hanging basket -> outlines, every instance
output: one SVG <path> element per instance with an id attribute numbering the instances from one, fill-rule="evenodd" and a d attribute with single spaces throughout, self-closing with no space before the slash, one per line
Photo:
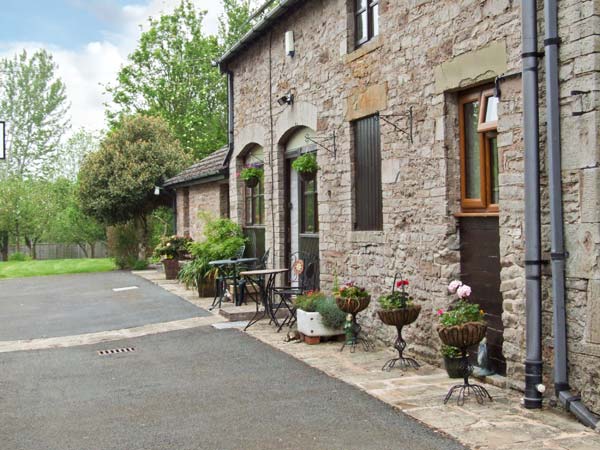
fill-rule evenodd
<path id="1" fill-rule="evenodd" d="M 179 261 L 178 259 L 164 259 L 162 262 L 164 267 L 165 275 L 167 280 L 173 280 L 177 279 L 180 268 Z"/>
<path id="2" fill-rule="evenodd" d="M 314 172 L 299 172 L 299 175 L 301 179 L 305 182 L 309 182 L 314 180 L 316 177 L 316 171 L 312 171 Z"/>
<path id="3" fill-rule="evenodd" d="M 437 330 L 440 338 L 445 345 L 461 348 L 469 347 L 477 344 L 486 336 L 487 326 L 484 322 L 469 322 L 464 324 L 446 327 L 440 325 Z"/>
<path id="4" fill-rule="evenodd" d="M 252 188 L 256 187 L 259 183 L 260 179 L 257 177 L 253 177 L 246 180 L 245 179 L 245 183 L 246 187 L 251 188 Z"/>
<path id="5" fill-rule="evenodd" d="M 392 310 L 378 310 L 377 312 L 380 319 L 384 324 L 392 326 L 400 327 L 405 326 L 414 322 L 417 318 L 421 310 L 421 305 L 406 306 L 408 307 Z"/>
<path id="6" fill-rule="evenodd" d="M 335 298 L 338 308 L 344 312 L 350 314 L 356 314 L 361 311 L 367 308 L 370 302 L 371 298 L 369 295 L 368 297 L 354 298 L 337 297 Z"/>

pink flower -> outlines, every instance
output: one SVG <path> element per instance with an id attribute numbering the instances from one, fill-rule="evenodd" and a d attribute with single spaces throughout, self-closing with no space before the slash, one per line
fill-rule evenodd
<path id="1" fill-rule="evenodd" d="M 469 297 L 471 294 L 471 290 L 470 286 L 462 284 L 459 288 L 458 288 L 456 292 L 458 296 L 458 297 L 463 298 Z"/>
<path id="2" fill-rule="evenodd" d="M 452 294 L 456 293 L 458 288 L 462 286 L 464 284 L 460 281 L 458 280 L 453 280 L 448 286 L 448 292 Z"/>
<path id="3" fill-rule="evenodd" d="M 443 309 L 438 309 L 437 311 L 437 315 L 440 316 L 444 313 Z"/>

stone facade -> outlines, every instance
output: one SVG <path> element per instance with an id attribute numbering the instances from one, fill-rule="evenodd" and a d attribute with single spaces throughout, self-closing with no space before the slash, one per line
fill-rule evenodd
<path id="1" fill-rule="evenodd" d="M 313 129 L 325 147 L 318 150 L 319 232 L 322 289 L 330 289 L 335 275 L 367 287 L 376 297 L 389 289 L 395 272 L 400 272 L 411 281 L 411 293 L 423 307 L 420 319 L 405 330 L 412 347 L 422 358 L 433 362 L 440 361 L 435 311 L 450 304 L 446 283 L 460 276 L 460 161 L 459 157 L 457 91 L 508 75 L 502 80 L 498 122 L 501 291 L 503 303 L 504 342 L 503 351 L 507 361 L 507 382 L 518 389 L 523 385 L 525 352 L 524 195 L 522 124 L 520 3 L 507 0 L 420 0 L 408 2 L 380 0 L 379 35 L 356 50 L 353 45 L 351 0 L 310 0 L 279 18 L 276 23 L 226 63 L 234 78 L 234 144 L 229 179 L 232 218 L 242 221 L 244 189 L 235 174 L 241 166 L 240 155 L 254 144 L 265 148 L 266 241 L 280 266 L 285 266 L 284 147 L 295 127 L 304 126 Z M 570 254 L 567 265 L 570 382 L 591 409 L 600 413 L 600 389 L 596 381 L 600 374 L 600 154 L 598 116 L 600 65 L 599 0 L 561 1 L 559 15 L 563 177 L 566 246 Z M 381 231 L 353 231 L 353 120 L 373 114 L 387 115 L 400 128 L 408 130 L 408 108 L 413 112 L 413 140 L 386 122 L 380 123 L 382 160 L 383 227 Z M 551 296 L 547 288 L 544 297 L 545 367 L 552 366 Z M 392 331 L 377 321 L 375 301 L 361 319 L 373 335 L 391 341 Z M 288 29 L 295 33 L 295 57 L 285 56 L 283 35 Z M 279 105 L 276 100 L 290 90 L 294 95 L 294 105 Z M 543 217 L 544 249 L 549 252 L 547 226 L 549 219 L 546 211 Z M 335 132 L 337 146 L 333 152 L 331 137 Z M 543 95 L 543 70 L 541 66 L 540 89 Z M 573 89 L 586 93 L 573 96 Z"/>
<path id="2" fill-rule="evenodd" d="M 228 213 L 228 187 L 227 182 L 211 182 L 203 184 L 198 184 L 176 189 L 177 201 L 177 234 L 188 235 L 194 240 L 201 240 L 203 236 L 204 221 L 199 217 L 204 213 L 214 217 L 227 217 Z"/>

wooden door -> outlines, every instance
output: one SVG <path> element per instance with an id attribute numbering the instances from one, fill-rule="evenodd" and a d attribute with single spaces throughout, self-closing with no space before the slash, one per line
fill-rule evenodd
<path id="1" fill-rule="evenodd" d="M 490 368 L 499 374 L 506 375 L 506 362 L 502 353 L 503 333 L 504 328 L 502 320 L 503 309 L 500 288 L 499 228 L 498 217 L 460 218 L 461 260 L 461 280 L 472 287 L 471 301 L 478 303 L 485 312 L 485 318 L 488 324 L 487 339 Z"/>

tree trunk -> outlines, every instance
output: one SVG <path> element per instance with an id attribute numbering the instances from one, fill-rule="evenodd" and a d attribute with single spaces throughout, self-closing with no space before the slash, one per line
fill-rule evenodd
<path id="1" fill-rule="evenodd" d="M 29 250 L 29 254 L 33 260 L 34 259 L 35 259 L 34 247 L 33 242 L 29 237 L 25 236 L 24 238 L 26 245 Z M 18 247 L 17 246 L 17 251 L 19 251 Z"/>
<path id="2" fill-rule="evenodd" d="M 86 243 L 78 243 L 79 248 L 80 247 L 84 254 L 85 258 L 89 258 L 86 246 Z"/>
<path id="3" fill-rule="evenodd" d="M 91 242 L 90 244 L 89 242 L 90 248 L 90 256 L 92 259 L 95 258 L 95 242 Z"/>
<path id="4" fill-rule="evenodd" d="M 147 259 L 148 237 L 149 239 L 148 232 L 148 223 L 146 215 L 142 215 L 139 220 L 141 235 L 139 250 L 138 255 L 138 259 L 143 260 Z"/>
<path id="5" fill-rule="evenodd" d="M 0 232 L 0 259 L 3 261 L 8 261 L 9 239 L 9 235 L 7 231 L 4 231 Z"/>
<path id="6" fill-rule="evenodd" d="M 20 252 L 20 228 L 18 222 L 15 227 L 15 238 L 16 252 Z"/>

